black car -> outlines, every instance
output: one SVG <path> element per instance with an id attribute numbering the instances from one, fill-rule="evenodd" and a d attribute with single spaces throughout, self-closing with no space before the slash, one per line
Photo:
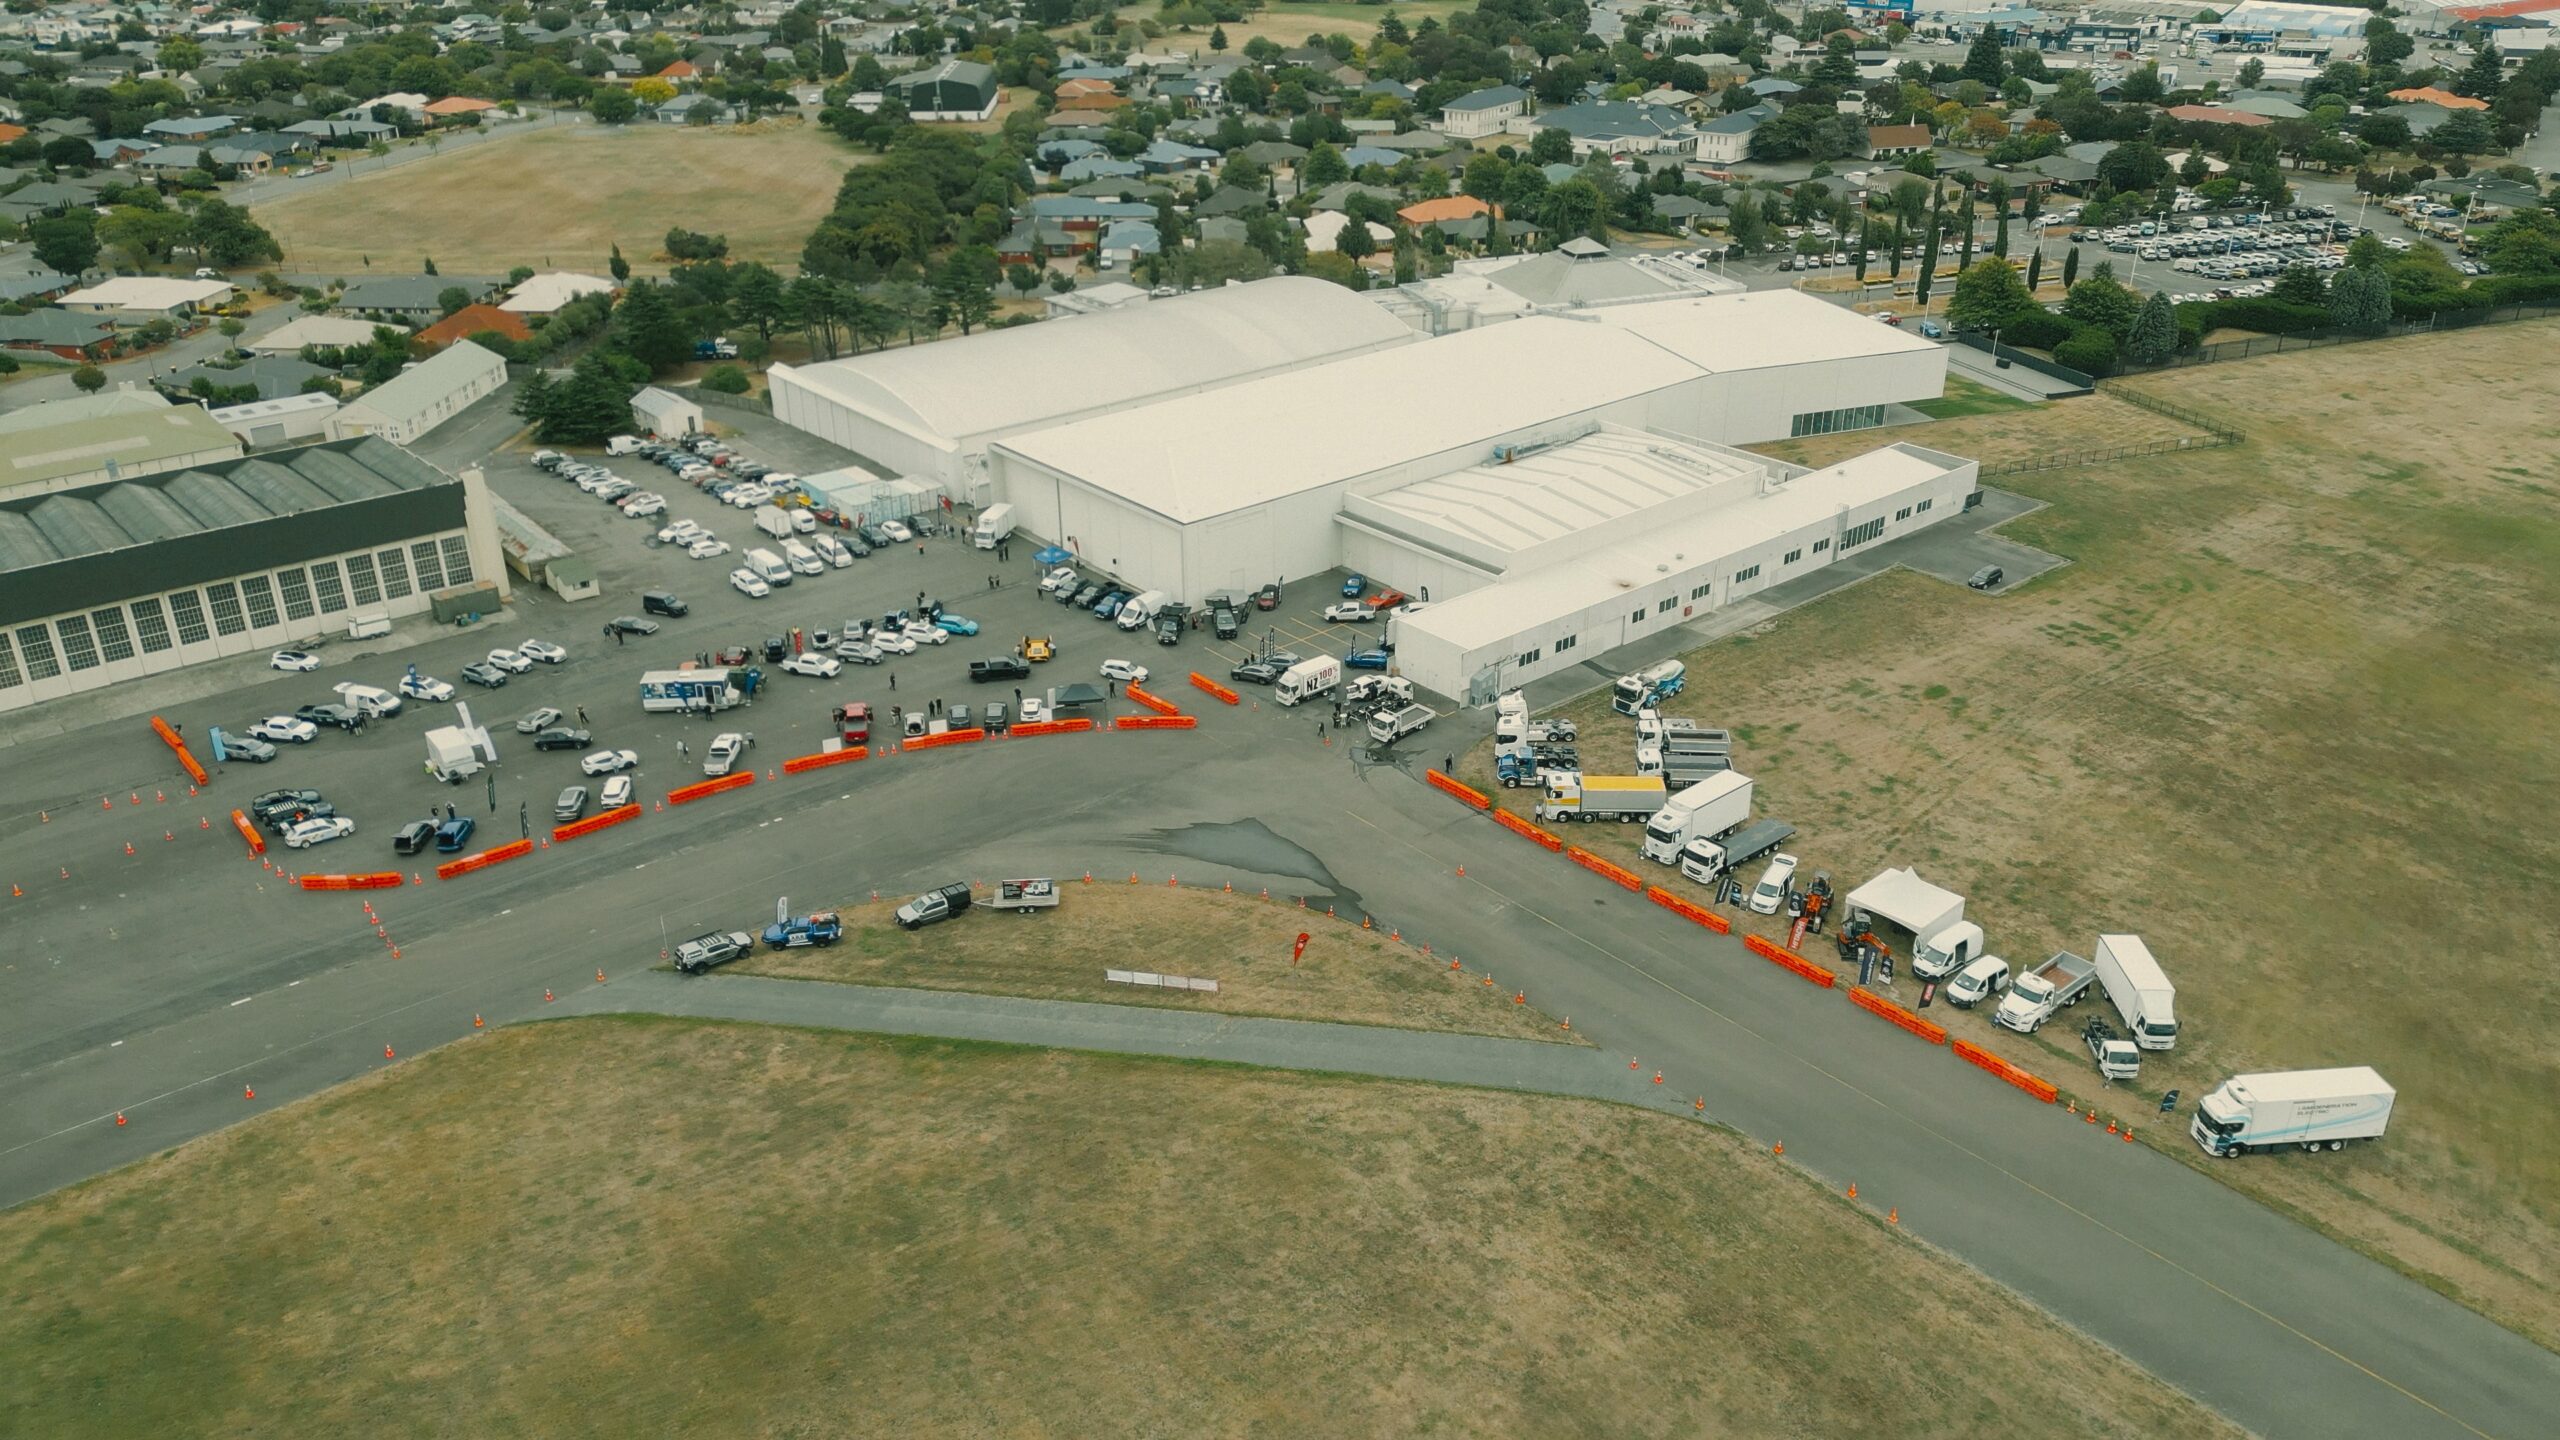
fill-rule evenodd
<path id="1" fill-rule="evenodd" d="M 878 524 L 865 524 L 857 527 L 856 531 L 872 549 L 885 549 L 893 543 L 883 529 Z"/>
<path id="2" fill-rule="evenodd" d="M 401 855 L 412 855 L 421 852 L 433 841 L 439 827 L 437 822 L 420 820 L 407 823 L 394 834 L 394 853 Z"/>
<path id="3" fill-rule="evenodd" d="M 1978 590 L 1986 591 L 1997 588 L 2005 578 L 2004 572 L 2000 566 L 1985 566 L 1975 572 L 1967 581 L 1969 587 Z"/>
<path id="4" fill-rule="evenodd" d="M 1002 657 L 972 661 L 969 665 L 969 680 L 978 683 L 1027 679 L 1030 674 L 1030 666 L 1020 659 Z"/>
<path id="5" fill-rule="evenodd" d="M 337 704 L 314 704 L 300 707 L 293 712 L 295 718 L 320 726 L 333 726 L 349 731 L 357 730 L 363 717 L 351 707 Z"/>
<path id="6" fill-rule="evenodd" d="M 261 822 L 271 833 L 281 836 L 303 820 L 331 818 L 337 814 L 334 806 L 324 800 L 305 805 L 290 806 L 260 815 Z"/>
<path id="7" fill-rule="evenodd" d="M 642 593 L 642 609 L 644 614 L 680 617 L 689 614 L 689 605 L 671 592 L 660 590 L 653 590 Z M 652 626 L 647 630 L 638 633 L 653 633 L 656 627 Z"/>
<path id="8" fill-rule="evenodd" d="M 586 750 L 592 748 L 591 731 L 583 729 L 551 728 L 540 732 L 534 738 L 532 747 L 538 751 L 559 750 Z"/>
<path id="9" fill-rule="evenodd" d="M 272 813 L 304 808 L 322 803 L 323 799 L 321 791 L 307 789 L 278 789 L 263 793 L 251 801 L 248 807 L 249 814 L 263 821 Z"/>
<path id="10" fill-rule="evenodd" d="M 766 637 L 762 643 L 762 648 L 765 659 L 770 663 L 778 663 L 789 654 L 789 645 L 786 637 L 775 635 Z"/>
<path id="11" fill-rule="evenodd" d="M 849 531 L 838 540 L 857 559 L 869 557 L 873 552 L 873 548 L 865 542 L 858 533 Z"/>
<path id="12" fill-rule="evenodd" d="M 657 623 L 641 617 L 628 615 L 615 617 L 607 623 L 610 629 L 623 634 L 645 636 L 657 634 L 661 628 Z"/>
<path id="13" fill-rule="evenodd" d="M 1222 640 L 1233 640 L 1240 634 L 1240 621 L 1235 611 L 1225 603 L 1214 607 L 1211 613 L 1211 624 L 1216 637 Z"/>
<path id="14" fill-rule="evenodd" d="M 459 853 L 469 842 L 476 829 L 476 819 L 468 816 L 459 816 L 449 819 L 434 827 L 437 850 L 444 853 Z"/>
<path id="15" fill-rule="evenodd" d="M 1100 584 L 1086 583 L 1079 588 L 1074 595 L 1070 596 L 1061 592 L 1061 603 L 1073 607 L 1090 608 L 1097 602 L 1104 592 Z"/>

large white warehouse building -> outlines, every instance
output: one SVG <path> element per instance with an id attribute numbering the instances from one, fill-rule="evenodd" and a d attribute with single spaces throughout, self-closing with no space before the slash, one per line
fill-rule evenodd
<path id="1" fill-rule="evenodd" d="M 1535 316 L 1013 434 L 986 447 L 994 498 L 1012 503 L 1021 529 L 1071 548 L 1090 566 L 1189 601 L 1345 566 L 1434 602 L 1398 624 L 1398 667 L 1417 683 L 1452 696 L 1559 668 L 1832 559 L 1847 549 L 1958 513 L 1977 484 L 1972 463 L 1908 446 L 1893 446 L 1826 471 L 1802 472 L 1728 446 L 1875 425 L 1892 405 L 1942 394 L 1946 361 L 1940 347 L 1807 295 L 1764 291 L 1618 307 L 1571 317 Z"/>
<path id="2" fill-rule="evenodd" d="M 1275 277 L 1072 318 L 800 366 L 774 365 L 768 374 L 775 417 L 851 450 L 895 474 L 934 484 L 955 500 L 986 502 L 983 456 L 991 440 L 1168 397 L 1190 394 L 1416 340 L 1412 329 L 1355 291 L 1312 277 Z"/>

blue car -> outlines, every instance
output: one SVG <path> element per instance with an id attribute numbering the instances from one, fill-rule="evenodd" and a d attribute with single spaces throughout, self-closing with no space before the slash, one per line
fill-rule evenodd
<path id="1" fill-rule="evenodd" d="M 1343 598 L 1358 598 L 1366 588 L 1366 581 L 1364 575 L 1353 573 L 1346 578 L 1340 592 Z"/>
<path id="2" fill-rule="evenodd" d="M 1346 667 L 1355 669 L 1384 670 L 1388 668 L 1391 658 L 1391 652 L 1381 648 L 1353 650 L 1347 654 L 1344 661 Z"/>
<path id="3" fill-rule="evenodd" d="M 438 850 L 445 853 L 458 853 L 468 844 L 476 829 L 476 821 L 471 817 L 456 817 L 442 822 L 436 826 L 435 837 Z"/>
<path id="4" fill-rule="evenodd" d="M 934 623 L 945 632 L 956 636 L 971 637 L 980 634 L 980 627 L 977 622 L 955 614 L 944 613 L 936 616 Z"/>

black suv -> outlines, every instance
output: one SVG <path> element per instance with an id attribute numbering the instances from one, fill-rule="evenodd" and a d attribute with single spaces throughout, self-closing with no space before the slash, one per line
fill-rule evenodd
<path id="1" fill-rule="evenodd" d="M 1240 621 L 1235 611 L 1229 604 L 1219 603 L 1211 612 L 1211 624 L 1217 638 L 1224 640 L 1233 640 L 1240 634 Z"/>
<path id="2" fill-rule="evenodd" d="M 645 591 L 642 596 L 643 613 L 673 617 L 681 617 L 689 614 L 689 605 L 671 592 L 659 590 Z"/>
<path id="3" fill-rule="evenodd" d="M 317 726 L 333 726 L 349 731 L 357 729 L 362 721 L 361 715 L 351 707 L 337 704 L 313 704 L 299 707 L 293 713 L 295 718 L 309 722 Z"/>
<path id="4" fill-rule="evenodd" d="M 591 732 L 583 729 L 551 728 L 538 733 L 533 740 L 533 748 L 538 751 L 561 750 L 585 750 L 591 748 Z"/>

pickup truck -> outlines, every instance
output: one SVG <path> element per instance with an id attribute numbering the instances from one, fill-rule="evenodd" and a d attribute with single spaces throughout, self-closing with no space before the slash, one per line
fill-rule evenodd
<path id="1" fill-rule="evenodd" d="M 698 974 L 747 954 L 753 947 L 753 937 L 742 931 L 708 933 L 678 944 L 673 958 L 676 968 L 685 974 Z"/>
<path id="2" fill-rule="evenodd" d="M 990 909 L 1022 912 L 1057 907 L 1062 896 L 1053 878 L 1031 878 L 1002 880 L 998 882 L 996 894 L 984 903 Z"/>
<path id="3" fill-rule="evenodd" d="M 895 910 L 895 918 L 901 926 L 911 931 L 951 918 L 968 909 L 972 900 L 970 887 L 965 883 L 953 883 L 925 892 Z"/>
<path id="4" fill-rule="evenodd" d="M 1424 705 L 1410 705 L 1373 715 L 1368 722 L 1368 733 L 1373 741 L 1380 744 L 1388 744 L 1421 730 L 1437 717 L 1437 711 Z"/>
<path id="5" fill-rule="evenodd" d="M 842 937 L 842 922 L 835 911 L 818 911 L 805 916 L 782 921 L 764 930 L 763 940 L 768 947 L 776 949 L 831 946 Z"/>
<path id="6" fill-rule="evenodd" d="M 1993 1016 L 1995 1023 L 2023 1034 L 2032 1034 L 2060 1009 L 2077 1003 L 2095 983 L 2095 969 L 2091 961 L 2068 952 L 2058 952 L 2045 962 L 2016 976 Z"/>
<path id="7" fill-rule="evenodd" d="M 2101 1075 L 2109 1080 L 2135 1080 L 2139 1072 L 2139 1050 L 2131 1041 L 2122 1037 L 2101 1017 L 2093 1016 L 2083 1028 L 2083 1038 Z"/>

